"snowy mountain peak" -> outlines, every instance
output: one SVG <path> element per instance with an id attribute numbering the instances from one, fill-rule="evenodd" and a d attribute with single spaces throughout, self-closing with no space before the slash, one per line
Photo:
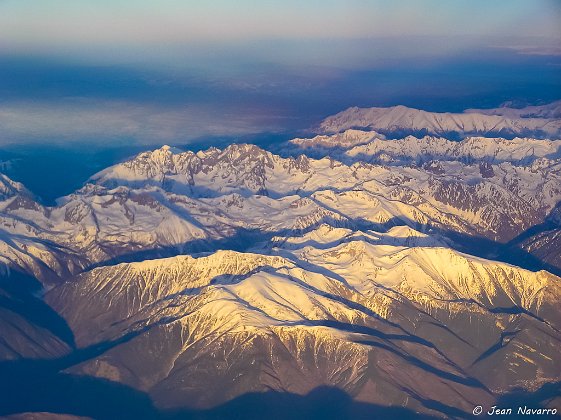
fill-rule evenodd
<path id="1" fill-rule="evenodd" d="M 15 196 L 22 194 L 28 197 L 31 197 L 31 193 L 20 183 L 12 180 L 4 174 L 0 173 L 0 201 L 2 201 Z"/>

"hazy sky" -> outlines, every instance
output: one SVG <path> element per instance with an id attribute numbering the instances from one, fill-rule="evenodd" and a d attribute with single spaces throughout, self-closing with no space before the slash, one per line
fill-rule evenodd
<path id="1" fill-rule="evenodd" d="M 325 0 L 234 0 L 230 1 L 166 0 L 0 0 L 0 38 L 4 46 L 27 46 L 37 48 L 80 45 L 188 43 L 206 41 L 228 41 L 273 38 L 352 38 L 412 35 L 428 35 L 447 36 L 460 35 L 514 37 L 512 36 L 560 38 L 561 1 L 555 0 L 404 0 L 397 1 L 379 0 L 347 0 L 343 1 Z"/>
<path id="2" fill-rule="evenodd" d="M 133 0 L 0 0 L 0 144 L 19 142 L 126 141 L 150 143 L 178 143 L 204 136 L 238 135 L 305 128 L 325 116 L 349 106 L 381 106 L 403 104 L 437 110 L 460 110 L 465 107 L 494 106 L 505 100 L 547 101 L 561 98 L 561 0 L 349 0 L 345 1 L 245 0 L 227 1 Z"/>

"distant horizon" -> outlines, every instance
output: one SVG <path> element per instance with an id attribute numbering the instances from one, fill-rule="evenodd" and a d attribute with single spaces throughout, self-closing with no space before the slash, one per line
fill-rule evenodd
<path id="1" fill-rule="evenodd" d="M 0 4 L 0 143 L 87 143 L 110 144 L 119 139 L 136 144 L 187 143 L 204 137 L 277 133 L 304 129 L 325 117 L 352 106 L 376 106 L 403 105 L 431 111 L 459 111 L 466 108 L 495 107 L 508 100 L 531 102 L 561 100 L 561 5 L 553 0 L 514 0 L 507 5 L 478 0 L 469 3 L 407 0 L 397 3 L 379 0 L 361 1 L 265 1 L 215 2 L 164 0 L 160 2 L 119 0 L 115 1 L 57 0 L 49 2 L 2 0 Z"/>

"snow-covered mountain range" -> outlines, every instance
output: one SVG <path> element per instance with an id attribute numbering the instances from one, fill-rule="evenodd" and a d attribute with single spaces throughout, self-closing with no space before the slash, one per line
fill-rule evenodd
<path id="1" fill-rule="evenodd" d="M 403 407 L 409 413 L 448 417 L 468 415 L 476 404 L 489 405 L 518 392 L 545 403 L 559 402 L 561 319 L 561 141 L 521 137 L 510 139 L 481 136 L 494 130 L 480 111 L 438 115 L 397 107 L 386 111 L 351 109 L 322 122 L 323 135 L 290 141 L 279 155 L 253 145 L 239 144 L 194 153 L 165 146 L 141 154 L 97 173 L 78 191 L 59 199 L 56 206 L 44 206 L 22 185 L 0 175 L 0 360 L 0 371 L 7 375 L 29 375 L 25 362 L 50 361 L 46 373 L 122 385 L 149 395 L 158 410 L 196 409 L 206 410 L 253 393 L 271 391 L 305 395 L 323 386 L 333 386 L 370 407 Z M 513 134 L 525 134 L 516 120 L 547 133 L 560 132 L 554 105 L 526 112 L 491 110 L 489 118 L 500 118 Z M 434 135 L 387 140 L 381 133 L 410 117 L 410 129 L 422 126 Z M 462 134 L 480 133 L 457 142 L 436 135 L 462 127 Z"/>
<path id="2" fill-rule="evenodd" d="M 559 117 L 560 102 L 551 104 L 543 106 L 535 106 L 519 109 L 504 107 L 488 110 L 479 110 L 473 109 L 460 113 L 442 113 L 430 112 L 406 107 L 401 105 L 387 108 L 363 108 L 353 107 L 325 119 L 319 126 L 319 132 L 326 134 L 332 134 L 354 128 L 374 130 L 380 133 L 397 137 L 410 134 L 419 135 L 430 135 L 448 137 L 459 139 L 469 136 L 498 136 L 510 138 L 517 137 L 551 138 L 557 139 L 561 138 L 561 121 Z"/>

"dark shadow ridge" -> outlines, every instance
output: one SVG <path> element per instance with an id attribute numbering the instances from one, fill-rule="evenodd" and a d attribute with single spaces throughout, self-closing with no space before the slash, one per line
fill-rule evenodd
<path id="1" fill-rule="evenodd" d="M 342 390 L 331 387 L 319 387 L 304 396 L 283 392 L 270 391 L 262 393 L 249 393 L 209 410 L 180 409 L 166 410 L 157 408 L 147 394 L 122 384 L 94 377 L 65 374 L 55 368 L 48 372 L 49 361 L 40 361 L 48 368 L 38 370 L 26 365 L 27 361 L 0 363 L 1 378 L 0 385 L 0 416 L 25 412 L 39 412 L 62 413 L 101 419 L 297 419 L 428 419 L 435 417 L 423 415 L 402 407 L 392 407 L 356 402 Z M 545 385 L 533 394 L 519 390 L 498 397 L 496 404 L 500 407 L 516 407 L 524 404 L 532 408 L 545 407 L 550 399 L 561 395 L 561 382 Z M 419 399 L 422 404 L 451 418 L 471 418 L 470 414 L 453 407 L 446 406 L 437 401 Z M 189 400 L 184 404 L 189 407 Z"/>
<path id="2" fill-rule="evenodd" d="M 252 393 L 243 395 L 217 408 L 204 412 L 200 412 L 195 415 L 200 418 L 219 419 L 303 419 L 415 419 L 427 419 L 436 418 L 427 415 L 423 415 L 402 407 L 389 407 L 353 401 L 349 395 L 339 389 L 325 386 L 316 388 L 304 396 L 294 394 L 269 391 L 265 393 Z M 181 413 L 177 413 L 177 418 L 181 418 Z"/>
<path id="3" fill-rule="evenodd" d="M 503 406 L 516 405 L 527 405 L 533 407 L 543 406 L 543 403 L 555 398 L 561 397 L 561 381 L 543 384 L 536 392 L 528 393 L 521 389 L 516 389 L 509 393 L 502 396 L 498 399 L 498 403 Z"/>
<path id="4" fill-rule="evenodd" d="M 64 370 L 96 357 L 123 343 L 129 341 L 167 319 L 162 321 L 131 332 L 116 340 L 92 345 L 55 359 L 43 360 L 31 359 L 0 362 L 0 396 L 0 415 L 28 411 L 39 411 L 67 413 L 98 418 L 260 418 L 264 413 L 275 418 L 383 418 L 397 416 L 404 418 L 418 418 L 416 414 L 404 409 L 369 405 L 355 402 L 342 391 L 329 388 L 314 392 L 305 397 L 277 392 L 246 395 L 213 410 L 203 411 L 181 410 L 169 412 L 156 409 L 147 395 L 124 385 L 103 379 L 77 375 L 65 374 Z M 412 356 L 381 342 L 366 339 L 365 343 L 391 352 L 440 378 L 473 387 L 485 388 L 474 379 L 460 376 L 441 371 Z M 406 335 L 385 334 L 372 328 L 326 321 L 316 324 L 334 327 L 386 340 L 404 340 L 426 345 L 422 340 Z M 420 400 L 421 404 L 444 414 L 457 416 L 461 413 L 458 409 L 433 401 Z M 328 417 L 333 412 L 336 417 Z M 187 400 L 184 405 L 190 406 Z"/>
<path id="5" fill-rule="evenodd" d="M 20 371 L 14 370 L 13 375 L 9 376 L 2 375 L 0 390 L 2 397 L 0 401 L 0 415 L 6 415 L 27 412 L 40 412 L 61 413 L 92 417 L 96 419 L 261 419 L 385 419 L 389 418 L 412 419 L 428 419 L 433 417 L 418 414 L 403 407 L 388 407 L 353 401 L 349 395 L 337 388 L 327 387 L 317 388 L 305 396 L 282 392 L 251 393 L 243 395 L 215 408 L 207 410 L 181 409 L 169 410 L 157 409 L 147 394 L 124 385 L 103 379 L 86 376 L 73 375 L 56 372 L 49 374 L 37 374 L 30 370 Z M 190 403 L 185 401 L 186 407 Z"/>
<path id="6" fill-rule="evenodd" d="M 112 418 L 170 418 L 174 419 L 195 418 L 238 418 L 242 419 L 263 418 L 264 414 L 272 418 L 295 418 L 310 419 L 319 418 L 393 418 L 425 418 L 403 408 L 395 408 L 359 403 L 353 400 L 341 390 L 334 388 L 320 388 L 305 396 L 279 392 L 258 393 L 245 395 L 214 409 L 205 411 L 185 410 L 164 411 L 156 408 L 147 394 L 118 383 L 98 378 L 62 373 L 65 369 L 96 357 L 116 346 L 130 340 L 154 326 L 150 325 L 140 330 L 129 333 L 117 340 L 98 344 L 82 349 L 76 350 L 70 354 L 56 359 L 44 360 L 31 359 L 0 362 L 0 396 L 0 415 L 4 415 L 22 412 L 43 412 L 65 413 L 92 417 L 97 419 Z M 372 330 L 364 331 L 357 327 L 362 333 L 372 333 Z M 190 406 L 187 400 L 184 405 Z"/>
<path id="7" fill-rule="evenodd" d="M 158 409 L 147 394 L 122 384 L 95 377 L 65 374 L 62 370 L 105 351 L 112 347 L 132 338 L 135 334 L 117 341 L 76 351 L 71 355 L 55 360 L 21 360 L 0 363 L 0 416 L 25 412 L 40 412 L 63 413 L 102 419 L 231 419 L 326 419 L 387 419 L 391 418 L 408 419 L 427 419 L 432 418 L 401 407 L 389 407 L 357 402 L 340 389 L 329 387 L 319 387 L 304 396 L 274 391 L 246 394 L 215 408 L 208 410 L 178 409 L 170 410 Z M 545 385 L 533 394 L 520 390 L 498 397 L 497 406 L 514 406 L 526 404 L 531 407 L 545 407 L 549 400 L 561 394 L 561 382 Z M 418 398 L 424 406 L 453 418 L 470 418 L 469 414 L 436 401 Z M 189 401 L 185 401 L 185 406 L 189 407 Z"/>
<path id="8" fill-rule="evenodd" d="M 75 348 L 74 336 L 72 331 L 65 320 L 54 310 L 40 298 L 36 296 L 42 291 L 42 286 L 39 281 L 32 277 L 14 270 L 12 270 L 9 276 L 0 276 L 0 307 L 8 310 L 18 315 L 31 324 L 45 329 L 64 342 L 71 348 Z"/>

